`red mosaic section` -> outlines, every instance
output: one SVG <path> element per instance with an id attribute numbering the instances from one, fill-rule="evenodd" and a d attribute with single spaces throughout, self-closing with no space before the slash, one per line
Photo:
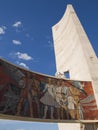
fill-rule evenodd
<path id="1" fill-rule="evenodd" d="M 45 119 L 49 119 L 74 120 L 89 120 L 98 119 L 98 111 L 91 82 L 83 81 L 75 81 L 63 79 L 59 79 L 57 78 L 39 74 L 17 67 L 3 60 L 0 60 L 0 112 L 1 114 L 26 117 L 37 118 Z"/>

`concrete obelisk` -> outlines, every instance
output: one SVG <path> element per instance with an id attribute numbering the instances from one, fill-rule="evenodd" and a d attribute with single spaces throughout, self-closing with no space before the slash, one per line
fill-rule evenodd
<path id="1" fill-rule="evenodd" d="M 65 13 L 62 18 L 57 24 L 52 27 L 54 44 L 55 53 L 56 63 L 57 72 L 65 73 L 69 71 L 70 79 L 75 80 L 87 81 L 91 81 L 93 86 L 94 94 L 96 100 L 97 106 L 98 108 L 98 60 L 96 55 L 88 38 L 77 16 L 72 6 L 73 5 L 68 5 Z M 60 123 L 59 126 L 59 130 L 71 130 L 71 128 L 72 128 L 76 130 L 79 127 L 75 128 L 76 125 L 75 124 L 66 125 L 66 122 L 65 125 L 63 123 L 62 127 Z M 73 125 L 73 127 L 71 126 Z M 64 127 L 65 126 L 67 127 Z"/>

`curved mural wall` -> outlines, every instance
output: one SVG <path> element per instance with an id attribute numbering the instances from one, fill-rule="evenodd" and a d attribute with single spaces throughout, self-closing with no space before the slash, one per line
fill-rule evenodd
<path id="1" fill-rule="evenodd" d="M 41 119 L 50 119 L 59 120 L 57 119 L 64 120 L 78 120 L 82 119 L 87 120 L 98 119 L 98 111 L 96 106 L 96 102 L 95 100 L 91 82 L 83 81 L 77 81 L 62 79 L 57 78 L 39 74 L 37 73 L 31 72 L 27 70 L 20 68 L 5 61 L 1 59 L 0 60 L 0 114 L 17 116 L 34 118 Z"/>

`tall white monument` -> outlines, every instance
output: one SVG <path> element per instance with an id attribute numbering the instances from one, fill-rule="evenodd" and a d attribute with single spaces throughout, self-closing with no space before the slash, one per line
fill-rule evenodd
<path id="1" fill-rule="evenodd" d="M 0 58 L 0 119 L 10 119 L 30 121 L 57 122 L 58 124 L 59 130 L 97 130 L 98 120 L 98 60 L 96 55 L 92 47 L 82 26 L 72 6 L 68 5 L 65 13 L 62 19 L 52 28 L 53 30 L 54 47 L 55 51 L 56 63 L 57 70 L 56 75 L 58 77 L 49 76 L 29 71 L 12 64 L 3 59 Z M 64 75 L 69 76 L 70 80 L 65 79 Z"/>
<path id="2" fill-rule="evenodd" d="M 98 108 L 98 59 L 87 36 L 76 14 L 72 6 L 73 5 L 68 5 L 66 11 L 63 16 L 61 20 L 55 25 L 52 27 L 54 44 L 55 53 L 56 63 L 57 72 L 64 73 L 69 73 L 70 77 L 70 79 L 75 80 L 91 81 L 93 86 L 93 89 L 97 105 Z M 70 124 L 70 125 L 59 124 L 59 130 L 69 130 L 73 129 L 78 130 L 78 126 Z M 73 128 L 72 127 L 73 125 Z"/>

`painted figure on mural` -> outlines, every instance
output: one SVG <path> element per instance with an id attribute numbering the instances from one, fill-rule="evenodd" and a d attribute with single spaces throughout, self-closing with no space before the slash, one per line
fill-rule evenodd
<path id="1" fill-rule="evenodd" d="M 60 102 L 62 110 L 61 115 L 62 118 L 60 119 L 69 119 L 69 115 L 68 106 L 68 99 L 62 92 L 62 95 L 61 102 Z"/>
<path id="2" fill-rule="evenodd" d="M 36 118 L 40 118 L 61 119 L 75 120 L 90 119 L 97 119 L 98 111 L 94 94 L 92 87 L 92 83 L 89 81 L 90 82 L 84 81 L 80 81 L 66 80 L 60 77 L 56 78 L 44 76 L 39 74 L 24 70 L 17 67 L 6 62 L 1 60 L 0 63 L 0 112 L 1 114 L 10 115 L 15 115 L 29 117 Z"/>
<path id="3" fill-rule="evenodd" d="M 17 83 L 14 81 L 12 79 L 9 75 L 8 71 L 6 70 L 9 69 L 4 67 L 7 66 L 7 63 L 5 63 L 1 62 L 0 65 L 0 113 L 5 113 L 9 112 L 10 113 L 15 114 L 16 110 L 15 108 L 17 105 L 17 103 L 19 99 L 19 90 L 18 92 L 19 88 L 17 87 Z M 10 70 L 11 69 L 14 67 L 10 66 Z M 12 74 L 15 76 L 18 76 L 16 75 Z"/>
<path id="4" fill-rule="evenodd" d="M 85 90 L 84 89 L 84 83 L 77 81 L 75 81 L 74 86 L 75 84 L 74 91 L 74 96 L 75 94 L 74 98 L 77 104 L 76 107 L 76 112 L 77 110 L 76 114 L 76 118 L 79 119 L 84 119 L 83 112 L 83 110 L 80 97 L 81 93 L 85 96 L 87 96 L 87 94 Z"/>
<path id="5" fill-rule="evenodd" d="M 57 118 L 60 119 L 61 115 L 61 109 L 60 111 L 61 106 L 60 102 L 62 97 L 62 94 L 60 93 L 62 93 L 61 80 L 57 80 L 55 94 L 56 92 L 55 100 L 56 98 L 56 105 L 55 105 L 57 112 L 57 116 L 58 114 Z"/>
<path id="6" fill-rule="evenodd" d="M 69 90 L 68 101 L 68 110 L 70 114 L 71 118 L 71 119 L 75 119 L 75 107 L 76 103 L 73 96 L 71 92 Z"/>
<path id="7" fill-rule="evenodd" d="M 46 84 L 44 89 L 43 90 L 43 94 L 45 94 L 41 97 L 40 102 L 44 104 L 44 113 L 43 118 L 46 118 L 47 117 L 47 113 L 49 109 L 50 106 L 50 118 L 53 119 L 54 118 L 53 113 L 54 115 L 54 106 L 55 102 L 54 93 L 54 86 L 51 78 L 48 78 L 48 83 Z"/>
<path id="8" fill-rule="evenodd" d="M 37 111 L 37 118 L 40 117 L 40 99 L 39 99 L 41 94 L 40 87 L 40 82 L 38 80 L 34 79 L 32 79 L 33 81 L 32 87 L 30 91 L 31 91 L 32 100 L 33 104 L 35 103 L 37 108 L 36 113 Z"/>
<path id="9" fill-rule="evenodd" d="M 68 113 L 68 108 L 67 105 L 68 105 L 68 93 L 69 93 L 69 88 L 67 87 L 66 82 L 64 81 L 61 82 L 61 99 L 60 99 L 60 104 L 62 109 L 61 109 L 62 111 L 61 111 L 61 118 L 64 119 L 66 117 L 67 119 L 69 119 L 69 113 Z M 66 116 L 63 114 L 66 113 Z M 65 109 L 63 110 L 63 109 Z M 65 110 L 65 112 L 64 111 Z"/>
<path id="10" fill-rule="evenodd" d="M 22 107 L 23 107 L 24 103 L 25 100 L 26 102 L 26 98 L 29 105 L 30 117 L 33 117 L 33 113 L 32 102 L 32 97 L 30 95 L 30 90 L 32 86 L 33 81 L 31 76 L 29 72 L 27 72 L 26 75 L 22 80 L 26 81 L 25 82 L 25 86 L 24 89 L 23 87 L 21 91 L 20 98 L 17 108 L 17 114 L 15 115 L 20 115 Z"/>
<path id="11" fill-rule="evenodd" d="M 82 105 L 81 105 L 79 96 L 75 95 L 74 98 L 74 99 L 76 103 L 76 109 L 75 107 L 76 111 L 76 119 L 84 119 L 83 112 L 83 110 Z"/>
<path id="12" fill-rule="evenodd" d="M 75 112 L 75 118 L 78 119 L 83 119 L 83 111 L 82 107 L 80 103 L 80 95 L 81 93 L 86 94 L 86 92 L 82 91 L 80 91 L 84 89 L 82 88 L 78 86 L 79 87 L 75 86 L 71 86 L 70 88 L 70 92 L 73 96 L 73 98 L 75 102 L 75 109 L 74 114 Z M 82 85 L 81 86 L 83 85 L 80 83 L 78 83 Z M 74 82 L 74 84 L 75 84 L 75 83 Z"/>
<path id="13" fill-rule="evenodd" d="M 82 83 L 78 81 L 73 81 L 71 82 L 73 86 L 73 87 L 78 88 L 76 89 L 80 90 L 80 92 L 84 93 L 87 97 L 87 94 L 84 89 L 84 83 Z"/>
<path id="14" fill-rule="evenodd" d="M 2 113 L 6 113 L 8 110 L 10 114 L 11 113 L 15 114 L 16 110 L 15 109 L 17 105 L 17 103 L 19 100 L 19 93 L 18 89 L 15 85 L 10 83 L 10 84 L 7 85 L 7 88 L 3 96 L 5 97 L 3 97 L 5 100 L 4 106 L 2 111 L 0 111 Z"/>

